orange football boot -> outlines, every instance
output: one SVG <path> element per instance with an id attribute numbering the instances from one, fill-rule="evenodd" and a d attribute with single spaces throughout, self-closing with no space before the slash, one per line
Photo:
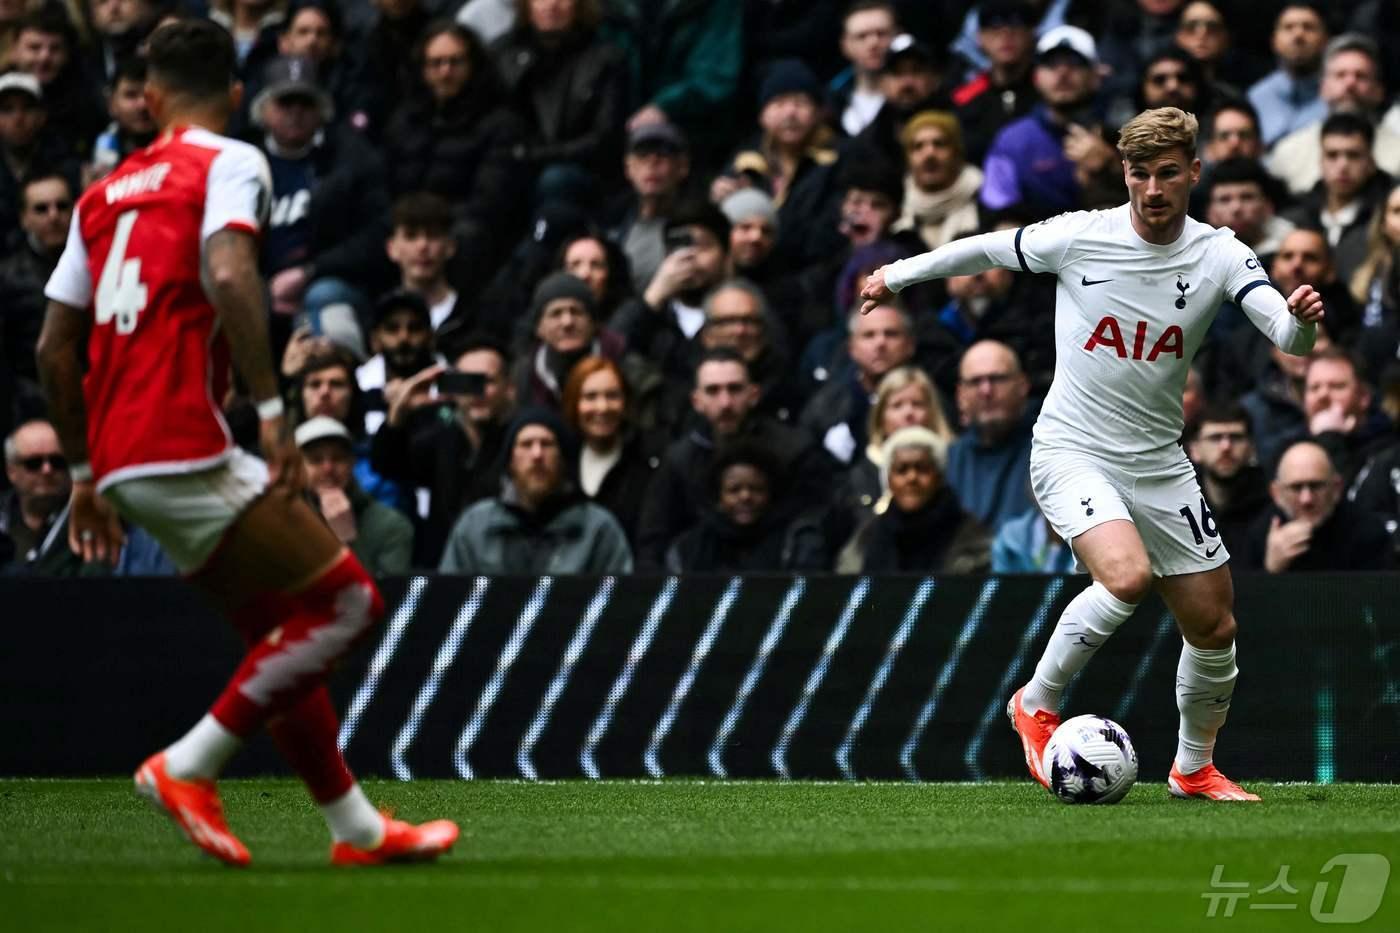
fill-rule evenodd
<path id="1" fill-rule="evenodd" d="M 1027 766 L 1032 776 L 1043 786 L 1049 788 L 1048 780 L 1043 771 L 1043 756 L 1045 748 L 1061 720 L 1057 714 L 1046 710 L 1037 710 L 1033 715 L 1024 712 L 1020 701 L 1025 688 L 1021 687 L 1013 696 L 1007 706 L 1006 712 L 1013 728 L 1021 738 Z"/>
<path id="2" fill-rule="evenodd" d="M 137 793 L 165 812 L 194 844 L 208 854 L 229 865 L 243 868 L 250 863 L 250 853 L 240 840 L 230 831 L 223 814 L 221 802 L 213 781 L 206 779 L 182 780 L 171 777 L 166 770 L 165 755 L 163 751 L 152 756 L 140 766 L 135 775 L 135 786 Z"/>
<path id="3" fill-rule="evenodd" d="M 1172 796 L 1180 798 L 1200 798 L 1218 801 L 1259 802 L 1261 797 L 1244 790 L 1241 786 L 1225 777 L 1213 764 L 1208 764 L 1199 770 L 1188 775 L 1183 775 L 1173 761 L 1168 780 L 1169 790 Z"/>
<path id="4" fill-rule="evenodd" d="M 448 820 L 436 820 L 417 825 L 394 819 L 383 815 L 384 831 L 382 841 L 374 848 L 360 848 L 347 841 L 334 842 L 331 849 L 331 864 L 336 865 L 378 865 L 396 863 L 431 861 L 449 850 L 458 838 L 460 831 L 456 823 Z"/>

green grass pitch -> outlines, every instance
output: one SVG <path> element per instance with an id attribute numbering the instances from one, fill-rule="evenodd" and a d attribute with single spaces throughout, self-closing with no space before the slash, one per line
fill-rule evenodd
<path id="1" fill-rule="evenodd" d="M 465 834 L 452 854 L 437 865 L 349 870 L 328 868 L 325 827 L 297 784 L 284 780 L 225 781 L 222 786 L 231 824 L 253 851 L 254 867 L 238 872 L 201 857 L 121 779 L 77 781 L 0 780 L 0 929 L 83 931 L 500 931 L 941 930 L 1233 931 L 1319 929 L 1310 905 L 1324 863 L 1342 853 L 1383 854 L 1400 874 L 1400 785 L 1254 785 L 1266 802 L 1253 806 L 1170 800 L 1163 784 L 1140 784 L 1120 806 L 1063 807 L 1030 783 L 962 785 L 664 782 L 655 783 L 365 782 L 371 797 L 409 820 L 448 816 L 461 822 Z M 1333 929 L 1400 931 L 1400 878 L 1391 877 L 1378 911 L 1365 923 Z M 1249 884 L 1232 917 L 1207 917 L 1214 866 L 1223 865 L 1220 881 Z M 1343 871 L 1335 869 L 1319 910 L 1335 915 Z M 1283 865 L 1292 889 L 1257 894 L 1277 880 Z"/>

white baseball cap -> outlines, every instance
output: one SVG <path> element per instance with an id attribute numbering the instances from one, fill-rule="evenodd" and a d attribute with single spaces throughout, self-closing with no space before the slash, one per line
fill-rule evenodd
<path id="1" fill-rule="evenodd" d="M 1073 25 L 1061 25 L 1046 32 L 1039 40 L 1036 47 L 1037 57 L 1042 59 L 1052 52 L 1062 49 L 1066 49 L 1079 55 L 1090 67 L 1097 67 L 1099 62 L 1095 40 L 1087 31 Z"/>
<path id="2" fill-rule="evenodd" d="M 12 91 L 16 91 L 28 94 L 36 100 L 42 100 L 42 94 L 40 82 L 34 75 L 20 71 L 11 71 L 0 76 L 0 94 Z"/>
<path id="3" fill-rule="evenodd" d="M 294 436 L 297 447 L 304 447 L 313 442 L 325 439 L 332 438 L 343 440 L 349 446 L 353 446 L 353 440 L 347 428 L 337 420 L 327 416 L 321 415 L 309 419 L 295 429 Z"/>

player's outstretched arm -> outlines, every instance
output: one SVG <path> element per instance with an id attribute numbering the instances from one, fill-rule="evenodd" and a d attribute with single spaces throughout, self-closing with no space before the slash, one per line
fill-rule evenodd
<path id="1" fill-rule="evenodd" d="M 1255 326 L 1283 351 L 1296 356 L 1306 355 L 1312 350 L 1316 337 L 1316 322 L 1322 320 L 1325 313 L 1321 296 L 1309 285 L 1301 285 L 1286 299 L 1270 284 L 1264 283 L 1247 291 L 1240 304 Z"/>
<path id="2" fill-rule="evenodd" d="M 118 517 L 110 504 L 97 495 L 88 458 L 85 405 L 82 387 L 82 354 L 91 325 L 91 318 L 87 311 L 50 299 L 37 349 L 36 360 L 49 411 L 65 455 L 71 464 L 72 484 L 69 519 L 69 547 L 86 561 L 117 562 L 125 536 Z"/>
<path id="3" fill-rule="evenodd" d="M 265 291 L 258 269 L 258 248 L 256 238 L 243 230 L 228 228 L 212 234 L 205 242 L 203 275 L 206 294 L 219 315 L 222 329 L 230 345 L 234 364 L 260 409 L 260 447 L 269 467 L 271 488 L 290 497 L 299 493 L 304 481 L 300 453 L 294 442 L 286 417 L 281 411 L 277 377 L 269 348 Z"/>
<path id="4" fill-rule="evenodd" d="M 875 307 L 910 285 L 933 279 L 957 275 L 968 275 L 998 267 L 1015 270 L 1026 268 L 1016 249 L 1020 230 L 1002 230 L 952 241 L 932 251 L 881 267 L 869 277 L 861 293 L 863 300 L 862 313 L 868 313 Z"/>

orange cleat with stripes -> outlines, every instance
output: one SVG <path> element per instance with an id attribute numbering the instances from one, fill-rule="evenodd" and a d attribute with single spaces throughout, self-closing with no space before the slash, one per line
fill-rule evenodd
<path id="1" fill-rule="evenodd" d="M 331 864 L 336 865 L 377 865 L 431 861 L 448 851 L 459 837 L 460 831 L 456 823 L 448 820 L 436 820 L 417 825 L 393 819 L 385 814 L 383 840 L 374 848 L 361 848 L 345 841 L 333 842 L 331 850 Z"/>
<path id="2" fill-rule="evenodd" d="M 1259 802 L 1261 797 L 1244 790 L 1241 786 L 1225 777 L 1213 764 L 1208 764 L 1199 770 L 1188 775 L 1183 775 L 1174 761 L 1168 779 L 1168 785 L 1171 795 L 1178 798 L 1199 798 L 1217 801 Z"/>
<path id="3" fill-rule="evenodd" d="M 1037 710 L 1033 715 L 1024 712 L 1020 701 L 1025 688 L 1021 687 L 1013 696 L 1007 706 L 1006 712 L 1013 728 L 1021 738 L 1028 770 L 1037 781 L 1048 789 L 1049 783 L 1043 772 L 1043 756 L 1045 748 L 1061 720 L 1057 714 L 1046 710 Z"/>
<path id="4" fill-rule="evenodd" d="M 204 852 L 231 866 L 246 867 L 251 859 L 249 851 L 230 830 L 225 821 L 220 800 L 214 782 L 206 779 L 184 780 L 173 778 L 166 772 L 165 753 L 160 752 L 147 759 L 135 773 L 135 791 L 169 816 L 189 839 Z"/>

